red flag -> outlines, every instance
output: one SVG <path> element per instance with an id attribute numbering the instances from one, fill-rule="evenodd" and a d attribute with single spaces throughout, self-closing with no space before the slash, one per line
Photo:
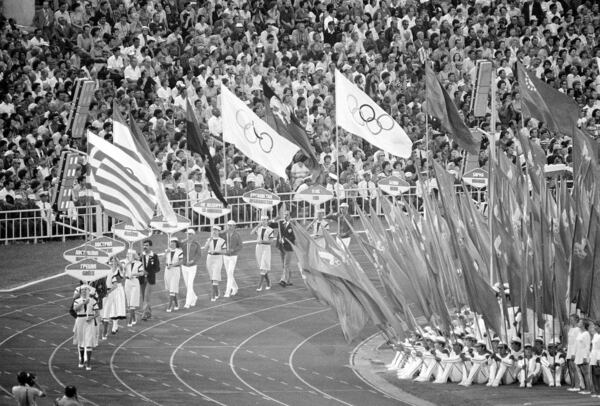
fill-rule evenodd
<path id="1" fill-rule="evenodd" d="M 576 122 L 579 117 L 579 107 L 572 98 L 558 91 L 542 81 L 532 74 L 528 73 L 520 62 L 517 62 L 517 75 L 521 97 L 527 114 L 545 123 L 548 128 L 552 131 L 567 134 L 572 134 L 576 126 Z"/>
<path id="2" fill-rule="evenodd" d="M 480 140 L 476 139 L 459 115 L 458 110 L 450 96 L 441 84 L 428 63 L 425 64 L 426 80 L 426 98 L 427 112 L 429 115 L 438 119 L 443 130 L 449 134 L 458 144 L 462 148 L 472 154 L 478 154 L 480 150 Z"/>

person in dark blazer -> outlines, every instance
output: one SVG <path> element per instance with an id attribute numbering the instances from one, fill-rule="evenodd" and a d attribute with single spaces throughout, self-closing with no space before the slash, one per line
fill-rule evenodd
<path id="1" fill-rule="evenodd" d="M 54 22 L 54 13 L 50 6 L 48 1 L 44 1 L 41 9 L 37 10 L 34 15 L 32 25 L 41 30 L 44 37 L 48 42 L 51 38 L 52 34 L 52 30 Z"/>
<path id="2" fill-rule="evenodd" d="M 289 211 L 285 211 L 282 219 L 270 226 L 278 230 L 278 236 L 276 245 L 280 252 L 280 254 L 283 265 L 282 275 L 280 279 L 279 284 L 284 287 L 293 285 L 291 281 L 291 265 L 293 254 L 293 250 L 292 246 L 295 242 L 295 237 L 290 220 L 290 215 Z"/>
<path id="3" fill-rule="evenodd" d="M 147 320 L 152 317 L 151 304 L 150 306 L 152 289 L 156 282 L 156 275 L 160 270 L 160 262 L 157 254 L 152 251 L 152 240 L 145 240 L 143 243 L 143 250 L 141 258 L 143 264 L 144 276 L 139 278 L 141 288 L 142 312 L 142 320 Z"/>
<path id="4" fill-rule="evenodd" d="M 542 8 L 541 1 L 539 0 L 531 0 L 524 3 L 521 11 L 525 21 L 527 25 L 531 24 L 532 17 L 534 16 L 537 20 L 538 24 L 542 22 L 545 16 L 545 13 Z"/>

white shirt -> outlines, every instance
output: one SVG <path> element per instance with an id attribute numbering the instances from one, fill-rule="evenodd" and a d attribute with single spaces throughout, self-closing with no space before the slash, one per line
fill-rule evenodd
<path id="1" fill-rule="evenodd" d="M 122 70 L 124 66 L 123 59 L 120 55 L 117 58 L 114 54 L 108 58 L 107 63 L 107 68 L 110 69 Z"/>
<path id="2" fill-rule="evenodd" d="M 141 71 L 138 65 L 135 68 L 130 65 L 129 65 L 125 68 L 124 73 L 124 77 L 129 80 L 136 81 L 141 77 Z"/>
<path id="3" fill-rule="evenodd" d="M 211 116 L 208 121 L 208 124 L 209 132 L 215 136 L 220 137 L 221 137 L 222 133 L 222 116 L 217 117 L 215 116 Z"/>

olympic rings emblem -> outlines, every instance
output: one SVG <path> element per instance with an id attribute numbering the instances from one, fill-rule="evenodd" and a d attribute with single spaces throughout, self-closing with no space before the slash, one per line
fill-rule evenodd
<path id="1" fill-rule="evenodd" d="M 361 126 L 365 126 L 373 135 L 377 135 L 384 131 L 389 131 L 394 127 L 395 123 L 394 119 L 386 113 L 383 113 L 377 116 L 374 107 L 368 104 L 359 104 L 358 99 L 353 95 L 347 95 L 346 100 L 348 109 L 352 117 L 357 124 Z"/>
<path id="2" fill-rule="evenodd" d="M 244 135 L 248 142 L 252 144 L 256 143 L 258 140 L 258 144 L 264 153 L 269 153 L 273 150 L 273 138 L 267 133 L 263 131 L 259 133 L 256 129 L 254 123 L 248 115 L 247 113 L 242 110 L 238 110 L 236 113 L 236 119 L 237 123 L 243 130 Z"/>

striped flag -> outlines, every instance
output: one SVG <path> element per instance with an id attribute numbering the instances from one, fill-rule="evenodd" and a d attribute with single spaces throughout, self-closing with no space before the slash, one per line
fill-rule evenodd
<path id="1" fill-rule="evenodd" d="M 157 203 L 160 211 L 168 222 L 171 224 L 177 223 L 177 217 L 166 195 L 164 185 L 158 179 L 160 172 L 146 141 L 134 122 L 132 120 L 132 129 L 127 126 L 126 121 L 115 107 L 113 115 L 113 139 L 114 145 L 120 148 L 131 157 L 135 159 L 146 168 L 143 174 L 138 175 L 144 177 L 147 186 L 151 188 L 155 197 L 155 203 Z"/>
<path id="2" fill-rule="evenodd" d="M 146 229 L 153 216 L 156 198 L 154 189 L 150 186 L 153 173 L 145 164 L 118 147 L 89 132 L 87 133 L 90 174 L 90 182 L 92 186 L 95 200 L 99 201 L 108 215 L 132 224 L 137 229 Z"/>

